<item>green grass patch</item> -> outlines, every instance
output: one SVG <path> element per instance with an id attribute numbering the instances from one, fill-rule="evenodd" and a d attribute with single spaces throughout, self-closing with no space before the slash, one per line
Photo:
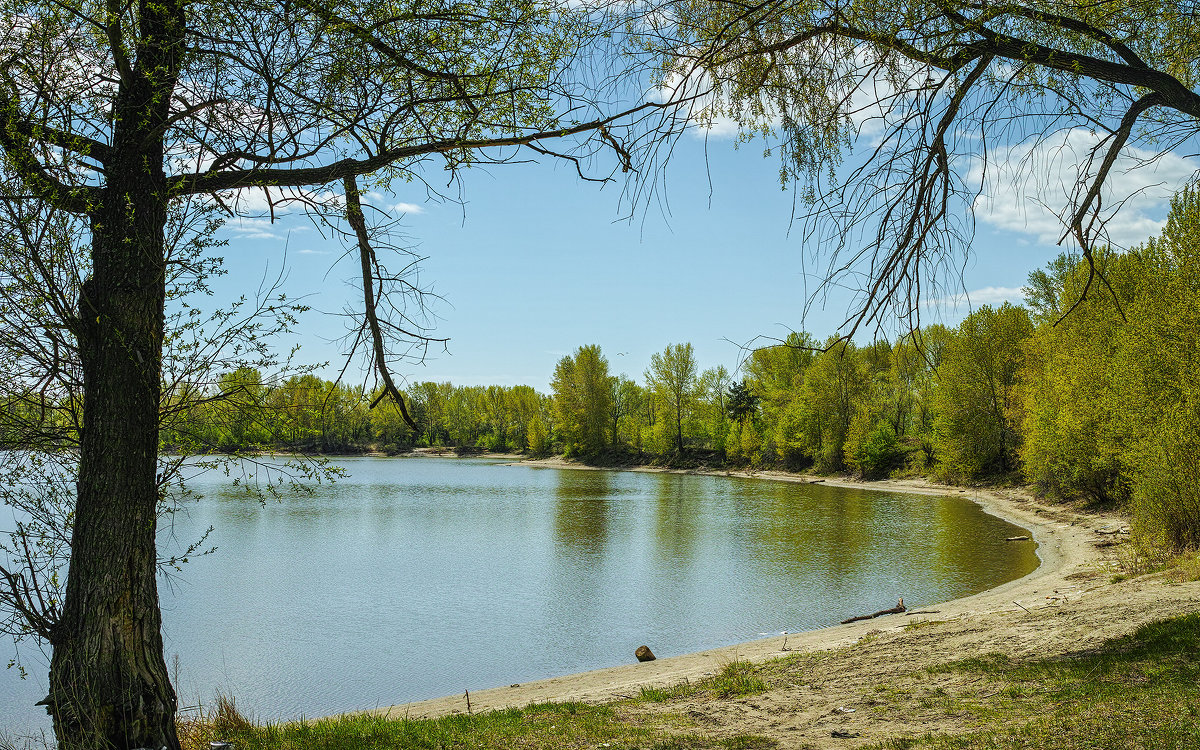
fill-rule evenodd
<path id="1" fill-rule="evenodd" d="M 749 736 L 715 739 L 687 733 L 687 722 L 671 716 L 631 720 L 622 718 L 613 707 L 571 703 L 538 704 L 521 709 L 511 709 L 417 720 L 361 715 L 258 725 L 244 719 L 228 699 L 220 698 L 212 714 L 180 724 L 183 750 L 208 750 L 211 740 L 231 741 L 238 750 L 516 750 L 602 749 L 614 750 L 770 750 L 776 743 L 768 738 Z"/>
<path id="2" fill-rule="evenodd" d="M 724 699 L 746 696 L 765 692 L 769 687 L 767 680 L 762 677 L 762 667 L 744 661 L 736 660 L 728 664 L 717 674 L 696 682 L 686 682 L 667 687 L 643 687 L 635 700 L 643 702 L 666 702 L 680 698 L 701 697 Z"/>
<path id="3" fill-rule="evenodd" d="M 929 669 L 930 673 L 957 673 L 974 676 L 970 692 L 953 700 L 956 710 L 966 709 L 978 717 L 986 717 L 986 729 L 961 735 L 894 738 L 873 747 L 889 750 L 917 748 L 1033 748 L 1049 750 L 1091 750 L 1095 748 L 1147 748 L 1170 750 L 1200 747 L 1200 613 L 1146 625 L 1127 637 L 1113 640 L 1094 650 L 1041 660 L 1015 660 L 1003 654 L 988 654 L 963 659 Z"/>

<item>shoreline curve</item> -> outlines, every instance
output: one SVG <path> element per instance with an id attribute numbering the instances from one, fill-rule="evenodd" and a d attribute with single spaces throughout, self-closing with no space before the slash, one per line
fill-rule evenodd
<path id="1" fill-rule="evenodd" d="M 1027 612 L 1054 604 L 1058 594 L 1075 600 L 1100 587 L 1091 574 L 1104 564 L 1104 554 L 1094 545 L 1098 534 L 1128 533 L 1126 520 L 1111 514 L 1083 515 L 1064 506 L 1041 503 L 1022 489 L 965 489 L 918 480 L 855 481 L 842 478 L 822 478 L 776 471 L 711 471 L 632 467 L 624 470 L 660 473 L 691 473 L 805 483 L 932 496 L 962 496 L 980 505 L 985 512 L 1028 530 L 1037 547 L 1040 565 L 1027 575 L 988 590 L 909 613 L 754 640 L 703 651 L 537 680 L 505 687 L 488 688 L 470 693 L 470 712 L 484 712 L 547 702 L 605 703 L 634 696 L 644 687 L 661 687 L 706 678 L 734 660 L 758 662 L 795 653 L 833 650 L 858 643 L 864 636 L 899 631 L 934 614 L 939 621 L 980 616 L 998 612 Z M 466 695 L 459 694 L 350 713 L 414 719 L 437 717 L 468 712 Z M 556 458 L 519 462 L 533 467 L 610 470 L 603 467 L 587 467 Z"/>

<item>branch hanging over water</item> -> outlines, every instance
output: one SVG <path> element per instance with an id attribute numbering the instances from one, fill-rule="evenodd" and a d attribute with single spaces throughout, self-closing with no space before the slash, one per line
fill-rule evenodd
<path id="1" fill-rule="evenodd" d="M 383 392 L 369 405 L 372 409 L 386 396 L 390 396 L 397 405 L 406 424 L 415 431 L 421 430 L 408 412 L 404 398 L 393 382 L 386 362 L 384 340 L 376 311 L 378 301 L 375 296 L 372 270 L 377 262 L 374 251 L 370 243 L 365 219 L 361 205 L 359 190 L 354 175 L 344 177 L 347 221 L 354 230 L 360 253 L 363 286 L 365 319 L 371 334 L 373 346 L 373 361 L 384 386 Z"/>

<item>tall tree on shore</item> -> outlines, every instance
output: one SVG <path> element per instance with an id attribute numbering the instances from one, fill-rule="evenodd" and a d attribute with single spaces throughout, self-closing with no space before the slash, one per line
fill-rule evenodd
<path id="1" fill-rule="evenodd" d="M 556 366 L 552 383 L 558 427 L 569 453 L 597 454 L 608 445 L 607 434 L 612 418 L 615 378 L 608 374 L 608 360 L 602 354 L 599 345 L 579 346 L 574 356 L 563 357 Z"/>
<path id="2" fill-rule="evenodd" d="M 688 343 L 668 345 L 663 352 L 652 355 L 649 369 L 644 373 L 648 387 L 662 403 L 670 419 L 676 452 L 682 454 L 684 450 L 684 421 L 692 413 L 698 389 L 697 366 L 692 345 Z"/>
<path id="3" fill-rule="evenodd" d="M 1017 470 L 1021 419 L 1017 394 L 1018 379 L 1025 357 L 1024 344 L 1034 331 L 1026 310 L 1006 303 L 999 308 L 984 306 L 966 318 L 942 350 L 935 401 L 935 448 L 942 463 L 942 470 L 948 477 L 972 479 L 990 475 L 1003 476 Z"/>
<path id="4" fill-rule="evenodd" d="M 569 3 L 442 2 L 406 4 L 355 4 L 324 0 L 224 3 L 183 0 L 121 2 L 0 0 L 0 145 L 4 180 L 18 186 L 4 200 L 75 215 L 85 225 L 89 250 L 78 300 L 56 313 L 77 345 L 83 392 L 71 557 L 62 611 L 46 633 L 53 651 L 47 703 L 61 747 L 179 748 L 173 723 L 177 702 L 163 661 L 156 575 L 157 456 L 168 244 L 164 231 L 172 206 L 197 195 L 234 213 L 249 211 L 247 189 L 263 196 L 271 212 L 299 205 L 334 226 L 358 249 L 363 270 L 360 336 L 387 394 L 404 406 L 387 370 L 390 362 L 429 335 L 409 317 L 400 300 L 417 291 L 404 276 L 388 272 L 361 204 L 360 177 L 376 185 L 418 179 L 433 159 L 451 171 L 476 163 L 507 161 L 519 146 L 550 155 L 549 142 L 573 138 L 583 155 L 606 149 L 623 169 L 632 169 L 630 148 L 620 142 L 619 124 L 662 105 L 643 105 L 623 114 L 606 111 L 571 64 L 587 61 L 583 45 L 609 32 L 605 14 Z"/>

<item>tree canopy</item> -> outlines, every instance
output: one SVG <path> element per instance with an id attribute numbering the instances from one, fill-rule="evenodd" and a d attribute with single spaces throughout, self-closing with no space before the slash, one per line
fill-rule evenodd
<path id="1" fill-rule="evenodd" d="M 658 48 L 665 51 L 665 87 L 694 97 L 694 114 L 701 122 L 731 117 L 745 133 L 775 134 L 783 157 L 782 180 L 799 180 L 808 208 L 802 211 L 806 237 L 817 240 L 826 283 L 809 300 L 819 303 L 830 284 L 857 289 L 844 333 L 850 337 L 860 325 L 883 325 L 896 316 L 915 330 L 921 315 L 920 299 L 946 283 L 961 284 L 958 273 L 974 232 L 973 211 L 986 192 L 1006 188 L 996 162 L 1064 134 L 1078 152 L 1078 174 L 1066 177 L 1068 194 L 1039 196 L 1060 218 L 1064 240 L 1088 257 L 1106 238 L 1106 226 L 1123 203 L 1112 184 L 1118 157 L 1134 158 L 1130 147 L 1141 144 L 1153 156 L 1187 147 L 1197 134 L 1200 115 L 1200 25 L 1191 4 L 1138 0 L 992 2 L 988 0 L 776 0 L 750 5 L 684 0 L 668 3 L 667 18 L 656 28 Z"/>

